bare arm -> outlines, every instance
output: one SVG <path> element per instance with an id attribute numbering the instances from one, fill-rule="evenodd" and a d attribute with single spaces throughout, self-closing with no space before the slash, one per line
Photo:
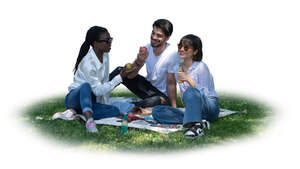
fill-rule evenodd
<path id="1" fill-rule="evenodd" d="M 135 68 L 135 71 L 134 71 L 127 75 L 127 76 L 128 79 L 132 79 L 137 76 L 137 75 L 139 71 L 143 66 L 144 65 L 144 61 L 140 61 L 139 63 L 138 59 L 138 58 L 133 62 L 132 67 Z"/>
<path id="2" fill-rule="evenodd" d="M 135 67 L 135 71 L 131 72 L 127 77 L 128 79 L 132 79 L 137 76 L 137 75 L 139 71 L 143 66 L 149 54 L 146 47 L 141 47 L 138 54 L 136 59 L 135 60 L 132 65 L 133 67 L 134 69 Z"/>
<path id="3" fill-rule="evenodd" d="M 167 80 L 167 90 L 168 96 L 171 106 L 176 108 L 177 107 L 176 98 L 177 95 L 176 82 L 174 73 L 168 73 Z"/>

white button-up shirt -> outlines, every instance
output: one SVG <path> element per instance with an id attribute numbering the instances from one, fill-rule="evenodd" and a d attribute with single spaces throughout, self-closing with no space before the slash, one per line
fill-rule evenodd
<path id="1" fill-rule="evenodd" d="M 167 47 L 166 48 L 162 53 L 161 55 L 157 56 L 155 56 L 151 43 L 146 46 L 149 53 L 149 55 L 146 60 L 146 66 L 147 74 L 146 79 L 154 86 L 167 96 L 168 96 L 166 86 L 167 88 L 167 74 L 170 73 L 175 73 L 174 67 L 178 64 L 179 64 L 180 58 L 177 52 L 177 48 L 167 43 Z"/>
<path id="2" fill-rule="evenodd" d="M 87 54 L 81 61 L 76 72 L 74 76 L 73 82 L 69 87 L 68 89 L 69 91 L 78 87 L 83 83 L 88 82 L 91 86 L 93 92 L 97 98 L 97 102 L 100 103 L 104 104 L 108 104 L 109 95 L 111 90 L 113 90 L 116 86 L 122 82 L 122 79 L 120 75 L 115 76 L 110 82 L 109 79 L 109 58 L 108 53 L 104 53 L 103 58 L 103 63 L 100 62 L 93 49 L 91 48 Z"/>

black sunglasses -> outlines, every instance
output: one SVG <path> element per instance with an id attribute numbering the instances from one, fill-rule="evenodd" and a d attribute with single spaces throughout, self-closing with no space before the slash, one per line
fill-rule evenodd
<path id="1" fill-rule="evenodd" d="M 113 39 L 114 38 L 108 38 L 110 39 L 102 40 L 96 40 L 96 42 L 102 43 L 100 42 L 112 43 Z"/>
<path id="2" fill-rule="evenodd" d="M 185 52 L 187 52 L 191 47 L 192 49 L 192 46 L 182 45 L 183 44 L 178 44 L 178 50 L 179 50 L 183 47 Z"/>

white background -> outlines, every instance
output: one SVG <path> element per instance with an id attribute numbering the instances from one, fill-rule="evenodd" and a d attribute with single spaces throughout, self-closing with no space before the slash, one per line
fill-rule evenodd
<path id="1" fill-rule="evenodd" d="M 1 147 L 0 152 L 1 168 L 41 168 L 68 167 L 73 168 L 96 167 L 124 167 L 140 168 L 165 167 L 183 168 L 188 166 L 199 168 L 207 167 L 212 168 L 264 168 L 276 167 L 295 168 L 299 167 L 299 112 L 298 108 L 299 84 L 298 66 L 300 31 L 299 21 L 300 9 L 297 1 L 287 0 L 219 0 L 202 1 L 183 0 L 115 1 L 111 0 L 81 1 L 31 1 L 11 0 L 6 2 L 0 1 L 0 33 L 1 123 Z M 168 154 L 145 155 L 110 153 L 103 151 L 92 153 L 80 148 L 72 148 L 61 145 L 57 142 L 49 142 L 20 121 L 20 115 L 23 107 L 41 99 L 66 92 L 68 86 L 72 80 L 72 70 L 80 48 L 89 27 L 97 25 L 106 27 L 114 39 L 110 55 L 111 59 L 111 68 L 133 61 L 136 56 L 139 47 L 149 42 L 153 21 L 160 18 L 170 19 L 174 26 L 174 32 L 169 42 L 176 44 L 182 36 L 192 33 L 201 37 L 204 47 L 204 60 L 210 68 L 215 80 L 215 84 L 218 91 L 226 91 L 255 98 L 274 107 L 276 114 L 274 119 L 263 133 L 237 142 L 205 149 Z"/>

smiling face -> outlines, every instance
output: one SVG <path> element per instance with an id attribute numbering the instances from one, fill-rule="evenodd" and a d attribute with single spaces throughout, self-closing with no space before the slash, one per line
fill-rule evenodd
<path id="1" fill-rule="evenodd" d="M 180 58 L 185 59 L 192 59 L 194 55 L 196 55 L 198 51 L 199 50 L 194 50 L 193 46 L 191 45 L 191 41 L 189 40 L 183 39 L 183 41 L 182 39 L 178 45 L 178 53 L 180 57 Z"/>
<path id="2" fill-rule="evenodd" d="M 109 33 L 108 32 L 104 32 L 106 33 L 102 33 L 99 37 L 98 40 L 94 41 L 93 46 L 95 51 L 97 51 L 110 52 L 111 48 L 112 38 L 111 38 Z"/>
<path id="3" fill-rule="evenodd" d="M 164 45 L 168 41 L 169 37 L 166 37 L 166 36 L 161 29 L 154 26 L 151 34 L 151 46 L 154 48 L 160 47 Z"/>

